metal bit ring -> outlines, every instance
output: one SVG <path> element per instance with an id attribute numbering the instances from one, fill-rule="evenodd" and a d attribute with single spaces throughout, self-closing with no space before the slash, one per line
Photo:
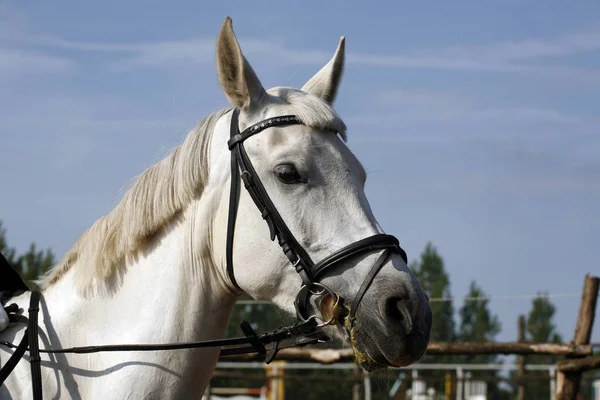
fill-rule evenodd
<path id="1" fill-rule="evenodd" d="M 320 317 L 314 314 L 306 318 L 300 311 L 300 299 L 306 297 L 305 303 L 309 303 L 311 296 L 327 295 L 331 295 L 335 300 L 334 306 L 337 307 L 340 301 L 340 296 L 327 286 L 317 282 L 313 282 L 310 286 L 306 285 L 303 285 L 298 293 L 294 304 L 295 306 L 297 318 L 303 322 L 308 322 L 311 320 L 319 320 L 323 321 L 316 326 L 323 327 L 332 324 L 335 318 L 335 315 L 331 317 L 328 321 L 325 321 Z M 321 291 L 314 291 L 315 287 L 319 287 Z M 305 309 L 307 304 L 304 304 Z"/>

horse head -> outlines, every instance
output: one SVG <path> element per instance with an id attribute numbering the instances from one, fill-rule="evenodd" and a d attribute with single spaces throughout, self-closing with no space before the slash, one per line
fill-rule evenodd
<path id="1" fill-rule="evenodd" d="M 432 313 L 428 298 L 407 265 L 406 255 L 394 237 L 384 233 L 373 214 L 364 190 L 367 176 L 359 161 L 346 144 L 346 126 L 333 107 L 344 69 L 345 41 L 342 37 L 332 59 L 300 88 L 276 87 L 266 90 L 243 53 L 233 31 L 231 18 L 227 18 L 217 39 L 217 65 L 219 82 L 226 96 L 234 108 L 222 122 L 211 146 L 210 180 L 221 188 L 218 218 L 213 224 L 213 242 L 222 270 L 223 279 L 233 293 L 246 292 L 256 299 L 270 300 L 282 309 L 303 319 L 318 318 L 327 333 L 351 344 L 358 362 L 367 370 L 388 366 L 405 366 L 418 360 L 426 351 L 432 322 Z M 243 182 L 246 190 L 236 192 L 236 181 Z"/>

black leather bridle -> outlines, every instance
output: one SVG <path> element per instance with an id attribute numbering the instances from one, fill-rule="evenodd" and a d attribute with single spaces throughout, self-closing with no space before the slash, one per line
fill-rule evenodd
<path id="1" fill-rule="evenodd" d="M 231 152 L 231 180 L 226 253 L 227 273 L 233 285 L 241 291 L 234 274 L 233 257 L 233 244 L 236 216 L 239 198 L 239 181 L 242 180 L 246 189 L 269 227 L 271 240 L 276 240 L 302 280 L 302 284 L 295 301 L 296 314 L 299 320 L 305 322 L 319 317 L 308 315 L 310 296 L 328 294 L 334 297 L 337 305 L 341 299 L 333 290 L 319 282 L 324 273 L 351 257 L 380 250 L 384 250 L 367 275 L 350 308 L 350 317 L 353 318 L 366 291 L 379 271 L 392 253 L 398 253 L 407 264 L 406 252 L 400 247 L 397 237 L 385 234 L 376 234 L 345 246 L 315 264 L 309 255 L 296 239 L 280 215 L 267 193 L 246 152 L 243 144 L 246 139 L 261 132 L 270 127 L 302 124 L 300 118 L 294 115 L 287 115 L 265 119 L 250 126 L 240 133 L 238 120 L 240 109 L 235 107 L 232 112 L 228 145 Z"/>
<path id="2" fill-rule="evenodd" d="M 305 250 L 297 241 L 283 220 L 269 197 L 242 144 L 246 139 L 270 127 L 303 124 L 297 116 L 290 115 L 266 119 L 247 128 L 240 134 L 238 124 L 239 108 L 232 110 L 229 146 L 231 153 L 231 183 L 226 250 L 227 273 L 233 285 L 241 290 L 234 276 L 233 261 L 233 245 L 235 224 L 239 199 L 239 183 L 241 179 L 269 228 L 271 240 L 277 239 L 281 248 L 301 278 L 302 285 L 296 297 L 295 305 L 298 323 L 260 334 L 256 333 L 247 321 L 241 321 L 240 326 L 246 337 L 177 343 L 157 344 L 125 344 L 77 347 L 57 349 L 38 349 L 38 315 L 41 292 L 31 291 L 28 319 L 16 303 L 4 307 L 12 322 L 27 324 L 27 328 L 18 346 L 8 341 L 0 341 L 0 345 L 16 349 L 0 371 L 0 387 L 28 349 L 30 355 L 29 360 L 31 367 L 33 399 L 42 399 L 42 383 L 40 361 L 40 353 L 70 353 L 83 354 L 99 352 L 132 351 L 148 351 L 220 347 L 220 356 L 253 353 L 264 355 L 266 363 L 270 363 L 281 349 L 323 342 L 328 339 L 319 328 L 335 323 L 333 317 L 326 321 L 315 314 L 309 315 L 310 296 L 331 296 L 335 301 L 335 306 L 340 310 L 343 299 L 331 289 L 318 281 L 328 270 L 355 256 L 376 251 L 383 250 L 367 275 L 343 318 L 349 318 L 351 327 L 362 298 L 378 273 L 392 253 L 400 254 L 406 264 L 407 258 L 396 237 L 385 234 L 376 234 L 345 246 L 315 264 Z"/>

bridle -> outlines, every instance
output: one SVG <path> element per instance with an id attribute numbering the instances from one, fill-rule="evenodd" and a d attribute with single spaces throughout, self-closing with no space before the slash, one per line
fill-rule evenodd
<path id="1" fill-rule="evenodd" d="M 28 324 L 19 346 L 3 340 L 0 344 L 15 350 L 0 371 L 0 386 L 5 381 L 26 351 L 29 350 L 34 400 L 42 399 L 40 353 L 72 353 L 81 354 L 112 351 L 148 351 L 219 347 L 221 356 L 249 353 L 257 353 L 265 356 L 265 362 L 270 363 L 280 349 L 317 343 L 329 340 L 320 329 L 327 325 L 335 325 L 345 318 L 349 320 L 352 327 L 356 312 L 364 295 L 378 273 L 392 253 L 398 253 L 407 264 L 407 257 L 395 236 L 384 234 L 376 234 L 347 245 L 315 264 L 309 255 L 294 237 L 269 197 L 244 148 L 243 142 L 248 138 L 271 127 L 302 124 L 301 119 L 294 115 L 289 115 L 265 119 L 239 132 L 238 117 L 241 109 L 233 108 L 228 146 L 231 152 L 231 180 L 226 249 L 227 273 L 234 287 L 243 292 L 234 277 L 233 254 L 233 243 L 239 196 L 239 185 L 240 179 L 269 227 L 271 240 L 276 240 L 302 280 L 302 285 L 295 299 L 295 306 L 298 323 L 260 334 L 256 333 L 247 321 L 241 321 L 240 326 L 246 337 L 166 344 L 134 344 L 91 346 L 56 349 L 38 349 L 38 326 L 37 322 L 41 295 L 40 291 L 31 291 L 29 311 L 29 318 L 22 315 L 22 311 L 15 303 L 4 308 L 11 321 Z M 384 250 L 371 268 L 348 309 L 344 305 L 344 299 L 327 286 L 319 282 L 325 273 L 352 257 L 381 250 Z M 309 316 L 310 299 L 314 296 L 333 299 L 335 309 L 327 320 L 314 314 Z"/>
<path id="2" fill-rule="evenodd" d="M 292 234 L 268 195 L 246 152 L 243 144 L 246 139 L 271 127 L 302 124 L 300 117 L 293 115 L 287 115 L 266 119 L 250 126 L 240 133 L 238 120 L 240 109 L 235 107 L 232 113 L 228 146 L 231 152 L 231 180 L 226 253 L 227 273 L 232 283 L 238 290 L 242 290 L 237 283 L 234 275 L 233 256 L 233 241 L 239 194 L 239 181 L 242 180 L 246 189 L 269 227 L 271 240 L 276 240 L 302 280 L 302 284 L 295 301 L 296 314 L 299 321 L 306 322 L 312 319 L 320 319 L 316 315 L 308 316 L 309 301 L 312 295 L 329 295 L 335 299 L 335 306 L 341 308 L 343 299 L 329 287 L 319 282 L 324 273 L 351 257 L 380 250 L 384 251 L 371 268 L 356 296 L 350 308 L 349 317 L 353 320 L 357 309 L 366 291 L 379 271 L 392 253 L 399 253 L 407 264 L 406 252 L 400 247 L 397 237 L 385 234 L 376 234 L 350 244 L 342 248 L 315 264 L 309 255 Z M 322 326 L 333 323 L 332 317 L 318 325 Z"/>

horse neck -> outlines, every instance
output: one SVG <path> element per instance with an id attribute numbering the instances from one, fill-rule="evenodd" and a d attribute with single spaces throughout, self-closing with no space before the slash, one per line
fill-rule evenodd
<path id="1" fill-rule="evenodd" d="M 194 222 L 184 220 L 171 227 L 168 232 L 160 238 L 152 249 L 140 255 L 126 267 L 119 283 L 109 294 L 86 297 L 79 296 L 69 274 L 54 285 L 44 290 L 44 298 L 49 305 L 55 301 L 60 308 L 68 308 L 70 313 L 81 314 L 81 318 L 90 323 L 101 320 L 100 324 L 110 327 L 119 313 L 127 325 L 133 325 L 137 327 L 135 334 L 150 338 L 181 339 L 175 336 L 184 335 L 188 337 L 200 334 L 219 334 L 211 330 L 211 323 L 221 326 L 227 323 L 226 309 L 232 307 L 235 300 L 222 286 L 220 281 L 221 277 L 212 265 L 209 247 L 188 243 L 194 235 L 189 233 Z M 205 254 L 189 256 L 189 252 L 198 250 Z M 216 309 L 220 310 L 217 316 L 212 312 Z M 50 317 L 54 319 L 54 313 L 50 309 Z M 71 269 L 76 270 L 76 264 Z"/>
<path id="2" fill-rule="evenodd" d="M 198 226 L 211 226 L 188 218 L 183 218 L 158 240 L 152 250 L 138 258 L 126 268 L 119 285 L 112 294 L 85 298 L 79 295 L 74 288 L 72 274 L 68 272 L 60 281 L 44 290 L 39 322 L 49 339 L 43 346 L 56 348 L 108 344 L 163 343 L 206 340 L 222 338 L 225 334 L 235 299 L 221 284 L 221 275 L 213 265 L 210 247 L 197 245 L 204 233 Z M 174 381 L 170 390 L 181 393 L 196 390 L 207 383 L 218 356 L 218 349 L 200 349 L 179 352 L 175 355 L 168 351 L 141 353 L 97 353 L 84 357 L 76 355 L 69 358 L 69 364 L 104 366 L 108 367 L 129 360 L 142 360 L 172 370 L 182 378 Z M 146 367 L 139 367 L 146 378 L 148 373 L 159 376 L 162 370 Z M 191 257 L 192 250 L 201 252 Z M 166 380 L 156 379 L 157 385 Z"/>

